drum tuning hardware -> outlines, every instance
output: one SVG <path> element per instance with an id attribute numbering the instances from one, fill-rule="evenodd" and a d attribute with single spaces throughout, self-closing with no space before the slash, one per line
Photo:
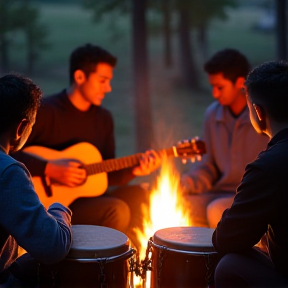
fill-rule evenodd
<path id="1" fill-rule="evenodd" d="M 137 271 L 135 271 L 135 273 L 136 275 L 141 277 L 145 282 L 146 278 L 146 272 L 152 270 L 152 261 L 151 257 L 152 253 L 152 247 L 151 242 L 152 238 L 151 237 L 148 241 L 144 260 L 139 261 L 139 257 L 138 255 L 137 267 Z"/>
<path id="2" fill-rule="evenodd" d="M 106 263 L 106 259 L 100 259 L 102 260 L 98 260 L 97 262 L 99 266 L 100 270 L 100 275 L 98 275 L 98 279 L 100 283 L 100 287 L 102 288 L 106 288 L 108 286 L 105 283 L 106 277 L 104 272 L 104 268 Z"/>

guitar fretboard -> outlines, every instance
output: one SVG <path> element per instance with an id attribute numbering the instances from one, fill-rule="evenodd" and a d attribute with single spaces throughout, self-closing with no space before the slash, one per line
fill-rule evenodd
<path id="1" fill-rule="evenodd" d="M 143 156 L 143 153 L 139 153 L 129 156 L 122 157 L 115 159 L 113 159 L 105 160 L 101 162 L 85 165 L 86 170 L 88 175 L 98 174 L 99 173 L 106 172 L 110 172 L 119 170 L 131 167 L 138 165 L 140 161 Z M 174 155 L 174 151 L 173 146 L 172 148 L 160 150 L 165 152 L 167 156 L 169 156 Z"/>

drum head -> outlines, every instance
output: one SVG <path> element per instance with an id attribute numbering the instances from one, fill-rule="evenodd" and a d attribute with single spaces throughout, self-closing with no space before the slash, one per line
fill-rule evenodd
<path id="1" fill-rule="evenodd" d="M 93 259 L 110 257 L 120 255 L 128 251 L 130 247 L 129 240 L 127 236 L 123 233 L 114 229 L 106 227 L 101 226 L 87 225 L 72 225 L 72 245 L 70 250 L 66 258 L 81 259 Z"/>
<path id="2" fill-rule="evenodd" d="M 204 252 L 214 252 L 215 250 L 212 243 L 212 236 L 214 229 L 199 227 L 170 227 L 172 228 L 167 228 L 159 230 L 154 234 L 153 239 L 153 243 L 172 249 L 185 251 Z"/>

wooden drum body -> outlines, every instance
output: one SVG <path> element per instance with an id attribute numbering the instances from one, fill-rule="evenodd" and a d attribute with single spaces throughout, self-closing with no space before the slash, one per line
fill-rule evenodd
<path id="1" fill-rule="evenodd" d="M 54 273 L 53 279 L 55 283 L 53 287 L 84 287 L 98 287 L 121 288 L 131 287 L 129 283 L 130 278 L 134 276 L 130 273 L 129 260 L 135 254 L 135 250 L 130 247 L 129 240 L 127 236 L 121 232 L 114 229 L 100 226 L 88 225 L 72 225 L 72 233 L 73 239 L 71 248 L 67 256 L 62 262 L 50 269 L 45 268 L 45 277 L 47 280 L 47 270 L 49 270 L 48 274 Z"/>
<path id="2" fill-rule="evenodd" d="M 152 257 L 151 288 L 183 288 L 208 287 L 212 285 L 214 272 L 216 266 L 218 262 L 218 256 L 214 249 L 212 242 L 212 235 L 214 230 L 209 228 L 195 227 L 176 227 L 158 230 L 149 241 L 148 244 L 150 247 Z"/>

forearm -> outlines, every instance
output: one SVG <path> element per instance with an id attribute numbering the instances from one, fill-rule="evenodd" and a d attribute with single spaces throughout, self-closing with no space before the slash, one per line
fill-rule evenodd
<path id="1" fill-rule="evenodd" d="M 206 191 L 210 190 L 216 182 L 219 177 L 217 170 L 213 165 L 207 162 L 205 163 L 201 163 L 201 165 L 198 165 L 194 167 L 181 176 L 181 181 L 182 185 L 185 185 L 188 190 L 192 193 L 199 194 Z"/>

